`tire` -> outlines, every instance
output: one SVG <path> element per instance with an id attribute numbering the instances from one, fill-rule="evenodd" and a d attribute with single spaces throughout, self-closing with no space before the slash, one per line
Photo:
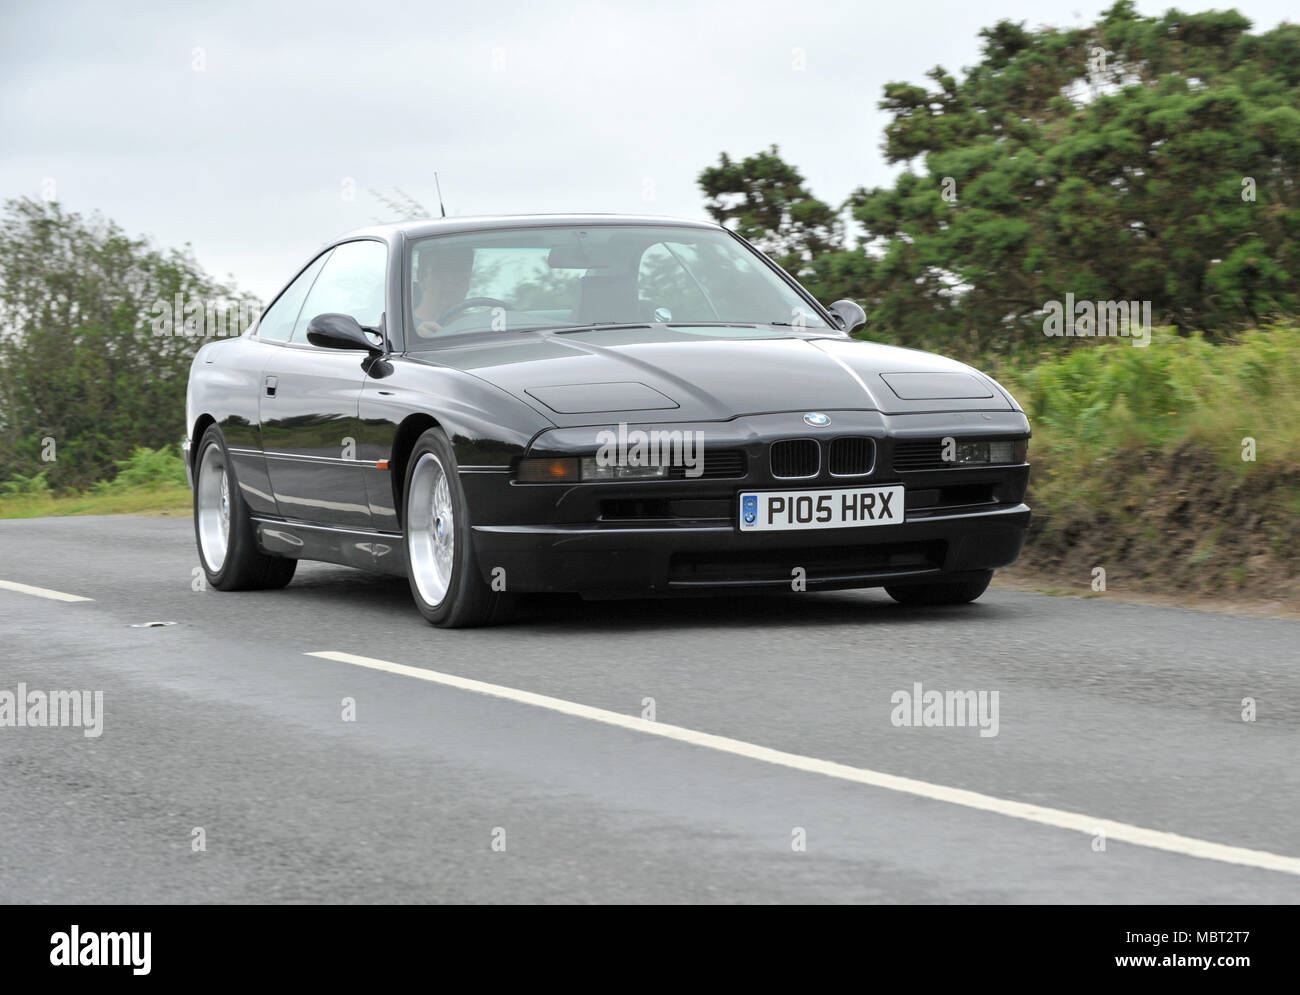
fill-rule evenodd
<path id="1" fill-rule="evenodd" d="M 992 569 L 962 576 L 962 579 L 913 585 L 886 586 L 885 591 L 892 599 L 901 604 L 911 606 L 935 606 L 965 604 L 978 599 L 988 587 L 993 575 Z"/>
<path id="2" fill-rule="evenodd" d="M 197 550 L 208 584 L 219 590 L 230 591 L 282 588 L 290 582 L 296 570 L 297 559 L 267 555 L 257 548 L 254 528 L 248 507 L 240 492 L 219 426 L 211 425 L 203 435 L 197 450 L 194 467 L 194 523 Z"/>
<path id="3" fill-rule="evenodd" d="M 504 592 L 495 591 L 484 581 L 473 548 L 473 536 L 468 505 L 462 488 L 454 452 L 441 428 L 430 428 L 418 438 L 407 460 L 403 494 L 403 543 L 409 583 L 416 606 L 429 623 L 446 628 L 472 627 L 504 621 L 509 615 L 514 600 Z"/>

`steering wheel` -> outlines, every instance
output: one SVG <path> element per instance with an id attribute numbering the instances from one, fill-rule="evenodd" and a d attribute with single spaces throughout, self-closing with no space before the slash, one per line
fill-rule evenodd
<path id="1" fill-rule="evenodd" d="M 471 297 L 450 306 L 439 313 L 435 320 L 438 325 L 444 326 L 465 311 L 475 307 L 499 307 L 508 310 L 509 306 L 506 302 L 490 297 Z"/>

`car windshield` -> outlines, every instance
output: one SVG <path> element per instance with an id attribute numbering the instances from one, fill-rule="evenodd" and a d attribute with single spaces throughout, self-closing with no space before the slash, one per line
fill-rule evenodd
<path id="1" fill-rule="evenodd" d="M 581 326 L 668 324 L 703 325 L 757 325 L 770 332 L 771 325 L 827 329 L 810 305 L 755 253 L 726 233 L 713 229 L 641 225 L 591 225 L 483 231 L 427 238 L 414 243 L 410 270 L 410 349 L 430 348 L 452 336 L 471 333 L 571 328 Z"/>

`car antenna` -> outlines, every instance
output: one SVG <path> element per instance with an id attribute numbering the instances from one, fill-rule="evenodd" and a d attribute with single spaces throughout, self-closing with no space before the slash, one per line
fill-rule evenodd
<path id="1" fill-rule="evenodd" d="M 440 183 L 438 178 L 438 174 L 435 170 L 435 183 L 437 187 L 437 192 L 439 200 L 439 204 L 441 212 L 441 217 L 446 218 L 445 206 L 444 208 L 440 187 Z"/>

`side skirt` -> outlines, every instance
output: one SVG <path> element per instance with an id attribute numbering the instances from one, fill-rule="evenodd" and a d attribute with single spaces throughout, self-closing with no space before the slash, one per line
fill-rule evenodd
<path id="1" fill-rule="evenodd" d="M 258 545 L 265 553 L 298 559 L 323 561 L 396 576 L 406 576 L 405 558 L 402 547 L 403 537 L 400 533 L 349 529 L 253 516 Z"/>

